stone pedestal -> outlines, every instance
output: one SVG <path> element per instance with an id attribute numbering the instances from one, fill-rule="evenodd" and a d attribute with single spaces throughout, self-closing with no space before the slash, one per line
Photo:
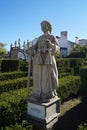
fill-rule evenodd
<path id="1" fill-rule="evenodd" d="M 58 98 L 57 96 L 50 101 L 51 102 L 45 103 L 38 103 L 31 101 L 28 99 L 27 112 L 28 118 L 30 123 L 32 123 L 32 124 L 44 129 L 49 129 L 58 121 L 58 117 L 60 113 L 60 98 Z"/>

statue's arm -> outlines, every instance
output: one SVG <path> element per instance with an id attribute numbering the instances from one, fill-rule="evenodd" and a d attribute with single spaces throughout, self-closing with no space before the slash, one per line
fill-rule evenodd
<path id="1" fill-rule="evenodd" d="M 46 40 L 47 44 L 48 47 L 51 48 L 52 48 L 52 53 L 55 54 L 59 49 L 60 51 L 60 48 L 58 40 L 56 37 L 53 37 L 52 43 L 49 39 Z"/>
<path id="2" fill-rule="evenodd" d="M 60 50 L 59 42 L 57 38 L 55 36 L 54 38 L 54 50 L 55 54 L 58 50 Z"/>

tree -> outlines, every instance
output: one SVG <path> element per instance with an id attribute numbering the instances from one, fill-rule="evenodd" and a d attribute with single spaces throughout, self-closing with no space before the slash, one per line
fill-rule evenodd
<path id="1" fill-rule="evenodd" d="M 0 57 L 1 59 L 3 55 L 6 54 L 6 49 L 3 47 L 5 47 L 5 43 L 4 45 L 1 41 L 0 44 Z"/>
<path id="2" fill-rule="evenodd" d="M 87 45 L 83 45 L 83 46 L 80 45 L 76 45 L 71 51 L 69 56 L 67 57 L 74 58 L 86 58 L 87 56 Z"/>

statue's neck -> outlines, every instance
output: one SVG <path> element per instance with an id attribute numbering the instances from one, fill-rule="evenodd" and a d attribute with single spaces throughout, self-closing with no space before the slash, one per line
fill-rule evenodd
<path id="1" fill-rule="evenodd" d="M 50 32 L 48 31 L 43 33 L 46 35 L 50 34 Z"/>

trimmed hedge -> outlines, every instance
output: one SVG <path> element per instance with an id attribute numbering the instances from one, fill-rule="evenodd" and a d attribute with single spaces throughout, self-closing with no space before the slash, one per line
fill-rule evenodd
<path id="1" fill-rule="evenodd" d="M 87 122 L 79 125 L 77 130 L 87 130 Z"/>
<path id="2" fill-rule="evenodd" d="M 74 75 L 74 68 L 67 67 L 69 68 L 65 67 L 59 67 L 58 69 L 59 77 L 62 77 L 60 76 L 64 74 L 62 73 L 66 73 L 67 76 L 67 74 L 70 75 Z"/>
<path id="3" fill-rule="evenodd" d="M 74 75 L 79 75 L 79 71 L 81 66 L 83 65 L 83 61 L 85 60 L 81 58 L 61 58 L 61 59 L 58 59 L 56 61 L 57 62 L 57 66 L 59 71 L 59 75 L 61 72 L 63 73 L 69 71 L 71 75 L 72 74 L 72 75 L 74 74 Z M 73 70 L 74 70 L 74 71 Z M 71 72 L 70 71 L 71 71 Z"/>
<path id="4" fill-rule="evenodd" d="M 0 124 L 1 128 L 3 126 L 8 126 L 16 123 L 17 122 L 21 122 L 21 120 L 23 120 L 26 116 L 27 104 L 26 99 L 27 93 L 26 88 L 21 89 L 17 90 L 16 90 L 8 92 L 9 93 L 4 93 L 0 95 Z"/>
<path id="5" fill-rule="evenodd" d="M 67 58 L 60 58 L 56 60 L 57 65 L 58 69 L 60 67 L 68 67 L 66 68 L 70 67 L 70 60 Z"/>
<path id="6" fill-rule="evenodd" d="M 23 89 L 19 89 L 12 91 L 7 92 L 7 93 L 5 92 L 1 94 L 0 95 L 0 125 L 3 126 L 11 124 L 18 122 L 20 122 L 26 118 L 27 107 L 27 103 L 26 99 L 27 93 L 26 88 L 21 88 Z M 70 95 L 73 93 L 75 94 L 79 91 L 80 83 L 80 77 L 78 76 L 66 76 L 68 77 L 61 78 L 59 79 L 60 85 L 57 89 L 58 95 L 60 98 L 62 102 Z M 29 91 L 30 90 L 31 93 L 32 87 L 30 87 Z M 24 87 L 26 87 L 25 85 Z"/>
<path id="7" fill-rule="evenodd" d="M 20 88 L 27 87 L 27 84 L 28 80 L 27 82 L 28 78 L 26 77 L 21 77 L 23 78 L 12 79 L 14 80 L 2 81 L 0 83 L 0 94 L 3 92 L 7 92 L 11 90 L 19 89 Z M 32 81 L 33 83 L 32 76 L 30 79 L 30 86 L 33 84 Z"/>
<path id="8" fill-rule="evenodd" d="M 61 78 L 59 80 L 59 87 L 57 89 L 58 96 L 60 97 L 62 102 L 66 99 L 72 94 L 77 94 L 81 86 L 81 83 L 80 76 L 69 76 Z"/>
<path id="9" fill-rule="evenodd" d="M 23 72 L 21 71 L 19 72 L 15 71 L 17 72 L 12 72 L 0 73 L 0 81 L 9 80 L 10 79 L 14 79 L 22 77 L 26 77 L 27 76 L 27 72 Z"/>
<path id="10" fill-rule="evenodd" d="M 87 65 L 82 67 L 81 67 L 80 71 L 80 75 L 83 86 L 87 87 Z"/>
<path id="11" fill-rule="evenodd" d="M 22 77 L 24 78 L 19 78 L 7 81 L 4 81 L 0 82 L 0 93 L 10 91 L 8 90 L 12 90 L 22 88 L 27 86 L 27 77 Z"/>
<path id="12" fill-rule="evenodd" d="M 19 65 L 18 60 L 2 60 L 1 68 L 1 72 L 6 72 L 13 71 L 17 71 L 19 66 L 18 67 L 18 63 Z"/>
<path id="13" fill-rule="evenodd" d="M 82 84 L 80 92 L 81 96 L 82 94 L 82 99 L 83 101 L 87 101 L 87 65 L 85 66 L 83 66 L 80 70 L 80 75 Z"/>
<path id="14" fill-rule="evenodd" d="M 0 60 L 0 71 L 1 73 L 1 68 L 2 60 Z"/>
<path id="15" fill-rule="evenodd" d="M 28 62 L 21 60 L 19 60 L 19 70 L 23 71 L 27 71 L 28 73 Z"/>
<path id="16" fill-rule="evenodd" d="M 87 56 L 86 52 L 76 52 L 72 53 L 68 56 L 66 57 L 71 58 L 85 58 Z"/>
<path id="17" fill-rule="evenodd" d="M 20 60 L 0 60 L 0 68 L 1 72 L 5 72 L 14 71 L 19 71 L 17 70 L 22 71 L 28 71 L 28 63 L 26 61 Z"/>

